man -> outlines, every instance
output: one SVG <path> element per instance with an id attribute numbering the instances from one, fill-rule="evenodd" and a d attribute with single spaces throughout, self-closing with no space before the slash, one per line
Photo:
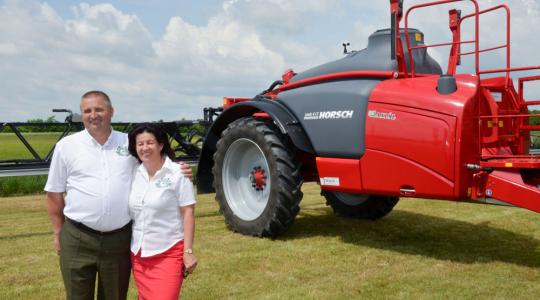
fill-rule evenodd
<path id="1" fill-rule="evenodd" d="M 82 96 L 80 107 L 85 130 L 64 138 L 57 143 L 51 163 L 48 180 L 45 188 L 47 192 L 46 203 L 54 234 L 54 247 L 60 258 L 60 266 L 68 299 L 94 299 L 96 276 L 98 280 L 98 299 L 126 299 L 130 273 L 130 254 L 131 224 L 128 207 L 128 200 L 133 171 L 138 162 L 129 154 L 127 134 L 112 130 L 111 121 L 114 111 L 109 97 L 102 91 L 89 91 Z M 191 177 L 191 171 L 188 165 L 181 165 L 183 171 L 186 176 Z"/>

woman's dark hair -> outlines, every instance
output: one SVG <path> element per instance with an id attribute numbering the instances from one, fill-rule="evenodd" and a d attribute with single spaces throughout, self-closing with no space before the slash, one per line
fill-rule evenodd
<path id="1" fill-rule="evenodd" d="M 163 144 L 163 147 L 160 153 L 162 156 L 166 155 L 173 160 L 175 158 L 173 150 L 171 148 L 167 135 L 158 125 L 149 123 L 141 123 L 133 128 L 128 134 L 129 142 L 128 151 L 129 149 L 130 154 L 137 158 L 140 163 L 141 161 L 138 156 L 136 149 L 136 138 L 138 135 L 146 132 L 152 134 L 156 139 L 159 144 Z"/>

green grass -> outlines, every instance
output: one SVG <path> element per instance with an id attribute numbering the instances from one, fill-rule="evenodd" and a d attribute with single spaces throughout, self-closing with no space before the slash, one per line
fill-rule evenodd
<path id="1" fill-rule="evenodd" d="M 42 193 L 46 180 L 46 175 L 38 176 L 14 177 L 4 177 L 0 178 L 0 197 L 31 194 Z M 34 158 L 14 133 L 0 133 L 0 160 L 29 159 Z M 46 156 L 60 135 L 60 133 L 23 133 L 24 136 L 42 158 Z"/>
<path id="2" fill-rule="evenodd" d="M 43 193 L 43 189 L 45 185 L 47 179 L 47 175 L 37 175 L 35 176 L 11 177 L 6 177 L 0 178 L 0 197 L 14 196 L 21 195 L 27 195 Z"/>
<path id="3" fill-rule="evenodd" d="M 303 189 L 305 194 L 300 213 L 292 227 L 285 235 L 274 240 L 248 237 L 227 230 L 212 195 L 198 196 L 195 250 L 199 261 L 199 268 L 185 282 L 182 293 L 184 299 L 538 299 L 540 288 L 540 215 L 522 209 L 437 201 L 402 199 L 391 214 L 376 222 L 345 219 L 334 216 L 321 197 L 316 184 L 306 184 Z M 0 299 L 65 299 L 58 266 L 58 259 L 52 250 L 52 235 L 41 195 L 0 199 Z M 128 299 L 135 299 L 136 292 L 132 283 Z"/>
<path id="4" fill-rule="evenodd" d="M 0 160 L 25 159 L 32 159 L 34 158 L 30 152 L 14 133 L 0 133 Z M 23 135 L 32 146 L 41 158 L 46 156 L 60 135 L 60 133 L 23 133 Z"/>

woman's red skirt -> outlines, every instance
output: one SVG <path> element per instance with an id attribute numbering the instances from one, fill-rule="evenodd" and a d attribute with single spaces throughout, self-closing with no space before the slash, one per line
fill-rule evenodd
<path id="1" fill-rule="evenodd" d="M 177 300 L 179 295 L 181 286 L 183 281 L 183 272 L 184 268 L 183 259 L 183 252 L 184 244 L 182 240 L 163 253 L 148 257 L 141 257 L 141 250 L 135 255 L 131 252 L 133 274 L 138 291 L 138 299 L 143 300 Z"/>

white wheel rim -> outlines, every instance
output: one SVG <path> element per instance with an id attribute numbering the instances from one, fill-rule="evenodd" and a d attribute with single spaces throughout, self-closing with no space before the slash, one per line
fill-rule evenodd
<path id="1" fill-rule="evenodd" d="M 246 221 L 251 221 L 259 217 L 267 206 L 270 193 L 270 172 L 266 157 L 259 146 L 251 140 L 245 138 L 241 138 L 233 142 L 228 148 L 224 158 L 222 177 L 223 188 L 226 200 L 229 206 L 237 217 Z M 254 187 L 252 172 L 258 172 L 266 174 L 265 184 Z"/>

